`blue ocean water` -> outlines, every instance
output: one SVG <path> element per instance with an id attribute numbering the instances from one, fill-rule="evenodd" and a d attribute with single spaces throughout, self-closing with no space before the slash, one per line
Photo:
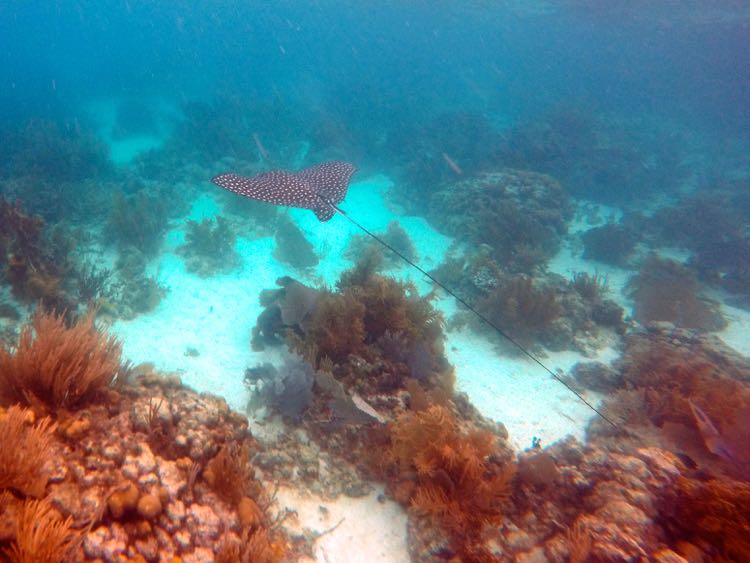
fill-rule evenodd
<path id="1" fill-rule="evenodd" d="M 572 437 L 584 443 L 608 426 L 665 434 L 655 444 L 702 461 L 702 454 L 731 474 L 750 454 L 727 437 L 736 428 L 701 401 L 702 378 L 670 403 L 665 389 L 633 375 L 636 365 L 660 374 L 674 369 L 646 362 L 646 346 L 713 346 L 738 366 L 747 361 L 750 312 L 750 8 L 741 2 L 512 1 L 262 1 L 158 2 L 139 0 L 4 1 L 0 6 L 0 335 L 9 348 L 36 306 L 73 315 L 95 304 L 101 323 L 122 340 L 125 357 L 180 375 L 185 385 L 219 395 L 254 423 L 293 412 L 288 428 L 295 428 L 312 398 L 312 377 L 297 366 L 302 351 L 270 332 L 280 328 L 330 354 L 304 358 L 315 372 L 323 358 L 347 394 L 380 407 L 409 393 L 406 378 L 428 387 L 450 372 L 450 388 L 488 420 L 506 427 L 509 449 L 518 453 Z M 325 296 L 347 294 L 343 274 L 374 251 L 382 253 L 378 274 L 409 285 L 404 294 L 423 298 L 444 317 L 439 337 L 413 339 L 398 302 L 380 285 L 381 299 L 365 307 L 362 342 L 336 357 L 313 307 L 293 323 L 281 296 L 269 302 L 268 290 L 288 290 L 287 277 Z M 234 173 L 250 178 L 275 170 L 298 172 L 329 161 L 349 162 L 357 168 L 337 214 L 323 223 L 308 209 L 279 207 L 223 191 L 210 180 L 219 173 Z M 245 370 L 269 363 L 301 380 L 279 379 L 263 390 Z M 356 332 L 343 307 L 330 314 L 343 320 L 338 332 Z M 385 556 L 372 553 L 369 561 L 406 558 L 403 544 Z M 727 368 L 721 372 L 743 389 L 747 382 Z M 32 216 L 41 217 L 38 228 L 22 221 Z M 349 561 L 345 550 L 328 560 Z"/>

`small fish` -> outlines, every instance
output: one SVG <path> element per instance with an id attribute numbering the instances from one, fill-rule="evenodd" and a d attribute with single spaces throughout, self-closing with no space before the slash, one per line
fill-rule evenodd
<path id="1" fill-rule="evenodd" d="M 463 175 L 463 171 L 453 159 L 444 152 L 443 151 L 442 156 L 447 165 L 449 166 L 456 175 Z"/>
<path id="2" fill-rule="evenodd" d="M 332 218 L 336 211 L 335 205 L 342 201 L 346 195 L 351 177 L 357 169 L 354 165 L 341 161 L 330 161 L 296 172 L 277 170 L 263 173 L 250 177 L 241 176 L 233 173 L 223 173 L 212 178 L 212 182 L 218 186 L 246 197 L 273 204 L 313 210 L 320 221 L 327 221 Z"/>
<path id="3" fill-rule="evenodd" d="M 687 401 L 690 407 L 699 431 L 704 441 L 706 448 L 712 453 L 734 464 L 736 461 L 734 453 L 724 440 L 719 431 L 703 410 L 690 400 Z"/>
<path id="4" fill-rule="evenodd" d="M 258 150 L 261 156 L 264 161 L 269 161 L 269 155 L 266 149 L 261 142 L 258 134 L 253 132 L 252 136 Z"/>
<path id="5" fill-rule="evenodd" d="M 686 467 L 692 470 L 698 469 L 698 464 L 687 454 L 683 452 L 675 452 L 675 454 Z"/>

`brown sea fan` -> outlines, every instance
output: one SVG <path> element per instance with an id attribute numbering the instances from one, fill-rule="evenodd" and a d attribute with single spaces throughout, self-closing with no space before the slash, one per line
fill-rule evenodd
<path id="1" fill-rule="evenodd" d="M 499 463 L 490 459 L 500 452 L 496 436 L 487 431 L 463 428 L 451 410 L 444 406 L 434 405 L 423 411 L 403 413 L 393 424 L 390 431 L 391 441 L 390 458 L 397 466 L 399 474 L 405 477 L 416 472 L 416 485 L 410 500 L 412 509 L 418 513 L 435 518 L 451 536 L 455 548 L 463 553 L 472 546 L 486 524 L 498 524 L 502 519 L 504 506 L 511 493 L 515 467 L 513 463 Z"/>
<path id="2" fill-rule="evenodd" d="M 0 434 L 3 438 L 3 446 L 0 450 L 0 490 L 11 489 L 27 496 L 42 497 L 48 480 L 44 468 L 45 462 L 49 457 L 51 442 L 55 426 L 47 417 L 33 425 L 28 421 L 34 415 L 31 410 L 13 406 L 0 416 Z"/>
<path id="3" fill-rule="evenodd" d="M 250 461 L 250 447 L 246 444 L 233 447 L 224 446 L 219 451 L 208 463 L 203 473 L 203 477 L 209 485 L 222 499 L 235 505 L 239 503 L 242 497 L 250 494 L 253 487 L 253 471 Z"/>
<path id="4" fill-rule="evenodd" d="M 81 539 L 81 533 L 73 528 L 73 518 L 69 517 L 63 520 L 48 498 L 40 500 L 26 501 L 18 517 L 15 542 L 4 552 L 12 563 L 60 563 L 72 560 L 72 556 Z"/>
<path id="5" fill-rule="evenodd" d="M 121 345 L 118 340 L 99 331 L 94 324 L 94 312 L 90 313 L 68 328 L 62 315 L 37 311 L 30 325 L 22 329 L 18 344 L 13 351 L 0 349 L 0 403 L 10 404 L 21 403 L 55 409 L 64 408 L 73 409 L 91 400 L 97 392 L 113 383 L 121 369 Z"/>

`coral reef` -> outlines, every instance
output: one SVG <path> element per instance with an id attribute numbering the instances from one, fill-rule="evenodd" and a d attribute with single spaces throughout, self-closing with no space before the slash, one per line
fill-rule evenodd
<path id="1" fill-rule="evenodd" d="M 588 389 L 603 393 L 608 393 L 618 388 L 622 385 L 622 376 L 620 372 L 600 362 L 577 362 L 571 370 L 571 374 L 568 382 L 579 390 Z"/>
<path id="2" fill-rule="evenodd" d="M 635 231 L 625 225 L 617 223 L 607 223 L 607 224 L 587 230 L 581 236 L 584 247 L 584 258 L 618 266 L 626 266 L 633 252 L 638 241 L 638 237 Z"/>
<path id="3" fill-rule="evenodd" d="M 669 259 L 662 259 L 655 255 L 650 255 L 642 264 L 637 276 L 631 279 L 628 288 L 630 295 L 635 301 L 634 316 L 638 321 L 644 324 L 654 321 L 667 321 L 684 328 L 697 328 L 710 331 L 722 329 L 727 325 L 716 304 L 699 294 L 700 286 L 692 273 L 679 263 Z"/>
<path id="4" fill-rule="evenodd" d="M 624 360 L 610 367 L 594 363 L 579 366 L 574 372 L 576 386 L 610 393 L 604 409 L 620 426 L 618 430 L 599 420 L 592 421 L 586 446 L 571 438 L 542 449 L 538 443 L 514 461 L 503 428 L 484 419 L 447 381 L 429 373 L 422 379 L 398 366 L 408 364 L 409 331 L 390 332 L 388 325 L 404 327 L 403 312 L 393 319 L 387 313 L 398 306 L 389 295 L 400 285 L 377 274 L 378 262 L 373 256 L 341 276 L 336 291 L 316 292 L 315 296 L 286 280 L 268 296 L 269 310 L 276 309 L 276 333 L 314 362 L 312 395 L 301 417 L 286 419 L 297 431 L 284 433 L 275 444 L 291 457 L 305 460 L 298 476 L 312 489 L 333 494 L 362 494 L 361 488 L 349 485 L 368 476 L 386 482 L 388 495 L 409 508 L 409 546 L 412 559 L 422 561 L 621 561 L 639 559 L 744 560 L 747 544 L 744 535 L 748 521 L 741 505 L 745 500 L 750 438 L 742 422 L 750 411 L 750 365 L 706 335 L 657 325 L 626 336 Z M 318 307 L 329 308 L 336 302 L 362 321 L 361 337 L 332 356 L 322 356 L 307 338 Z M 563 310 L 604 301 L 604 281 L 591 275 L 572 280 L 547 278 Z M 274 468 L 268 453 L 257 458 L 263 468 L 288 483 L 295 474 Z M 292 299 L 297 307 L 283 304 L 289 286 L 307 297 Z M 316 462 L 319 456 L 338 467 L 335 479 Z M 389 309 L 374 312 L 383 298 Z M 485 272 L 500 272 L 484 260 Z M 342 327 L 328 323 L 332 337 Z M 466 275 L 464 269 L 465 263 L 449 267 Z M 400 286 L 401 299 L 408 298 L 404 286 Z M 370 331 L 384 331 L 376 340 Z"/>
<path id="5" fill-rule="evenodd" d="M 300 155 L 306 154 L 309 147 L 299 139 L 305 139 L 305 121 L 291 107 L 275 97 L 269 100 L 264 96 L 229 95 L 218 97 L 210 101 L 185 100 L 181 108 L 182 119 L 177 123 L 163 148 L 145 155 L 139 159 L 140 170 L 148 177 L 169 181 L 187 177 L 198 179 L 197 171 L 203 178 L 221 172 L 221 168 L 233 168 L 240 173 L 247 172 L 246 168 L 265 164 L 271 166 L 287 168 L 298 166 Z"/>
<path id="6" fill-rule="evenodd" d="M 674 514 L 670 514 L 676 524 L 674 532 L 686 535 L 686 540 L 699 544 L 706 542 L 732 561 L 745 561 L 750 559 L 750 517 L 746 509 L 750 502 L 750 483 L 721 478 L 705 481 L 694 478 L 683 477 L 678 480 Z"/>
<path id="7" fill-rule="evenodd" d="M 236 240 L 235 232 L 226 219 L 219 216 L 214 219 L 205 219 L 200 222 L 189 220 L 186 225 L 185 244 L 178 248 L 178 253 L 185 257 L 188 271 L 195 273 L 202 277 L 207 277 L 220 273 L 227 273 L 238 267 L 240 263 L 240 258 L 235 246 Z"/>
<path id="8" fill-rule="evenodd" d="M 485 298 L 478 303 L 479 307 L 493 324 L 522 344 L 529 346 L 542 337 L 544 332 L 549 332 L 554 321 L 560 317 L 563 311 L 557 299 L 555 292 L 549 289 L 536 287 L 533 283 L 532 279 L 524 276 L 511 277 L 511 278 L 497 287 Z"/>
<path id="9" fill-rule="evenodd" d="M 685 248 L 693 252 L 689 265 L 707 282 L 724 288 L 741 296 L 746 304 L 750 294 L 750 237 L 747 233 L 750 223 L 746 216 L 750 206 L 747 201 L 746 190 L 741 185 L 726 189 L 719 189 L 686 198 L 673 207 L 664 208 L 655 214 L 649 225 L 657 243 Z"/>
<path id="10" fill-rule="evenodd" d="M 223 208 L 226 214 L 230 214 L 235 224 L 244 226 L 243 235 L 248 236 L 245 232 L 251 232 L 255 237 L 271 236 L 275 234 L 280 214 L 278 206 L 270 204 L 250 198 L 240 197 L 225 190 L 220 190 L 215 196 L 222 200 Z M 255 169 L 247 171 L 251 174 L 257 173 Z"/>
<path id="11" fill-rule="evenodd" d="M 404 228 L 396 221 L 391 221 L 384 232 L 375 234 L 384 242 L 409 260 L 414 262 L 418 261 L 418 254 L 413 242 Z M 353 261 L 357 261 L 360 257 L 376 250 L 380 252 L 380 244 L 365 235 L 355 235 L 351 240 L 345 252 L 345 257 Z M 383 257 L 385 261 L 384 266 L 395 267 L 403 265 L 402 259 L 393 252 L 389 251 L 385 251 Z"/>
<path id="12" fill-rule="evenodd" d="M 252 332 L 251 344 L 255 351 L 264 350 L 265 345 L 279 345 L 291 330 L 301 335 L 308 323 L 310 316 L 315 309 L 321 292 L 306 286 L 287 276 L 283 276 L 276 281 L 280 289 L 268 289 L 261 292 L 260 303 L 264 308 Z"/>
<path id="13" fill-rule="evenodd" d="M 709 260 L 711 254 L 718 252 L 726 243 L 744 238 L 744 231 L 748 222 L 735 205 L 731 194 L 714 191 L 708 193 L 700 193 L 681 200 L 676 206 L 663 208 L 653 215 L 651 227 L 655 230 L 659 241 L 666 244 L 687 248 Z"/>
<path id="14" fill-rule="evenodd" d="M 611 450 L 605 457 L 610 464 L 621 456 L 623 451 L 633 451 L 648 467 L 648 472 L 630 470 L 632 475 L 642 474 L 647 480 L 667 480 L 656 489 L 651 488 L 638 507 L 648 517 L 640 521 L 648 527 L 648 535 L 631 539 L 631 550 L 654 550 L 653 539 L 689 560 L 745 560 L 750 552 L 746 533 L 750 524 L 745 507 L 749 491 L 750 438 L 746 423 L 750 405 L 750 364 L 714 338 L 697 332 L 654 325 L 646 332 L 632 334 L 627 339 L 623 358 L 616 367 L 621 376 L 619 390 L 606 401 L 606 413 L 620 421 L 626 432 L 615 432 L 605 423 L 596 420 L 589 432 L 591 443 Z M 607 493 L 614 496 L 614 488 L 607 488 Z M 614 535 L 609 541 L 622 539 Z"/>
<path id="15" fill-rule="evenodd" d="M 366 256 L 353 268 L 343 273 L 335 291 L 325 290 L 315 291 L 287 278 L 279 281 L 283 289 L 266 292 L 262 301 L 266 307 L 253 331 L 253 344 L 256 349 L 261 346 L 278 344 L 289 337 L 295 350 L 316 367 L 323 361 L 347 366 L 352 355 L 369 360 L 387 355 L 391 365 L 378 368 L 379 375 L 372 374 L 369 384 L 386 388 L 403 386 L 405 380 L 415 375 L 424 380 L 432 378 L 446 369 L 442 345 L 442 317 L 431 305 L 431 296 L 420 297 L 413 286 L 377 274 L 377 259 Z"/>
<path id="16" fill-rule="evenodd" d="M 58 378 L 69 391 L 52 412 L 57 420 L 37 419 L 36 410 L 42 403 L 32 399 L 33 410 L 15 405 L 0 410 L 0 425 L 6 440 L 12 440 L 18 448 L 3 448 L 0 459 L 0 548 L 12 561 L 133 560 L 145 561 L 182 560 L 231 560 L 236 552 L 250 561 L 270 562 L 293 556 L 293 545 L 279 528 L 271 529 L 271 495 L 257 478 L 249 457 L 259 447 L 248 431 L 246 419 L 230 411 L 223 400 L 195 393 L 182 386 L 177 378 L 163 378 L 144 366 L 130 371 L 133 377 L 113 386 L 111 380 L 94 379 L 104 385 L 101 393 L 93 393 L 90 375 L 112 370 L 97 370 L 97 354 L 114 355 L 106 347 L 114 340 L 101 333 L 92 334 L 91 317 L 66 330 L 57 325 L 59 318 L 38 316 L 55 327 L 37 326 L 43 343 L 52 335 L 69 343 L 81 341 L 83 346 L 71 348 L 61 361 L 40 347 L 23 347 L 22 359 L 35 354 L 35 364 L 70 374 L 70 378 Z M 43 373 L 23 385 L 32 392 L 43 387 Z M 85 368 L 81 370 L 66 369 L 65 361 Z M 3 360 L 3 374 L 7 374 L 7 358 Z"/>
<path id="17" fill-rule="evenodd" d="M 77 557 L 75 553 L 82 539 L 81 532 L 73 528 L 73 518 L 69 516 L 63 520 L 48 498 L 40 500 L 28 500 L 23 503 L 17 521 L 15 533 L 16 540 L 5 552 L 12 562 L 54 563 L 71 560 Z"/>
<path id="18" fill-rule="evenodd" d="M 112 206 L 107 222 L 107 235 L 110 241 L 116 245 L 121 253 L 132 246 L 148 256 L 152 256 L 158 251 L 167 229 L 167 209 L 163 198 L 152 195 L 142 190 L 131 196 L 127 196 L 119 192 L 114 194 Z"/>
<path id="19" fill-rule="evenodd" d="M 413 285 L 375 274 L 378 264 L 372 256 L 366 256 L 353 268 L 343 273 L 337 285 L 338 291 L 324 293 L 316 304 L 300 345 L 301 352 L 313 350 L 315 364 L 326 357 L 335 363 L 342 363 L 352 354 L 359 354 L 365 357 L 380 356 L 384 350 L 377 345 L 382 339 L 397 337 L 402 345 L 402 349 L 407 355 L 419 348 L 430 357 L 435 358 L 436 374 L 444 362 L 438 360 L 442 355 L 442 316 L 431 304 L 431 296 L 420 297 Z M 409 367 L 400 362 L 399 371 L 405 375 L 409 373 Z M 388 385 L 384 379 L 380 384 Z"/>
<path id="20" fill-rule="evenodd" d="M 32 119 L 12 136 L 6 149 L 10 154 L 10 175 L 14 177 L 30 177 L 46 186 L 69 181 L 78 181 L 92 177 L 104 177 L 112 172 L 112 166 L 108 154 L 108 148 L 89 131 L 82 128 L 79 123 L 58 123 L 48 120 Z"/>
<path id="21" fill-rule="evenodd" d="M 571 280 L 571 287 L 583 298 L 588 301 L 594 301 L 601 300 L 606 294 L 608 290 L 608 283 L 606 277 L 598 274 L 592 275 L 586 272 L 575 272 Z"/>
<path id="22" fill-rule="evenodd" d="M 433 405 L 423 411 L 402 413 L 389 427 L 390 448 L 386 456 L 386 469 L 394 497 L 418 513 L 437 520 L 449 535 L 452 551 L 463 561 L 481 560 L 486 556 L 478 543 L 485 527 L 497 525 L 502 521 L 504 506 L 510 496 L 515 467 L 505 459 L 497 436 L 488 431 L 472 428 L 465 422 L 461 425 L 448 407 Z"/>
<path id="23" fill-rule="evenodd" d="M 493 259 L 489 248 L 483 246 L 478 252 L 465 258 L 449 257 L 433 274 L 442 282 L 459 291 L 461 295 L 476 307 L 497 327 L 520 343 L 530 347 L 542 345 L 550 349 L 576 349 L 585 353 L 592 352 L 606 342 L 618 337 L 625 331 L 624 311 L 617 303 L 606 296 L 606 282 L 602 277 L 580 272 L 570 281 L 554 274 L 539 275 L 535 277 L 505 273 Z M 462 311 L 451 317 L 450 326 L 454 328 L 467 324 L 478 332 L 495 336 L 475 315 Z M 517 351 L 504 340 L 497 340 L 510 353 Z"/>
<path id="24" fill-rule="evenodd" d="M 335 291 L 320 291 L 315 299 L 298 300 L 302 314 L 282 313 L 288 289 L 297 285 L 285 279 L 281 289 L 271 292 L 266 311 L 276 310 L 274 335 L 286 327 L 288 345 L 306 356 L 312 365 L 305 368 L 314 378 L 311 396 L 305 397 L 304 413 L 289 422 L 305 430 L 328 455 L 344 459 L 365 473 L 386 481 L 393 497 L 410 508 L 416 523 L 449 540 L 446 549 L 467 561 L 480 559 L 486 551 L 481 538 L 486 527 L 502 521 L 503 501 L 509 497 L 514 472 L 510 452 L 504 442 L 505 435 L 458 396 L 453 403 L 452 371 L 442 354 L 442 324 L 428 297 L 419 297 L 411 286 L 377 274 L 378 259 L 370 255 L 342 275 Z M 281 318 L 301 320 L 292 327 Z"/>
<path id="25" fill-rule="evenodd" d="M 95 399 L 97 394 L 114 382 L 123 370 L 120 359 L 122 345 L 113 337 L 105 337 L 94 325 L 94 312 L 90 313 L 71 327 L 66 326 L 64 317 L 37 310 L 31 324 L 22 330 L 17 346 L 11 351 L 0 349 L 0 403 L 7 404 L 22 403 L 41 409 L 75 409 Z"/>
<path id="26" fill-rule="evenodd" d="M 681 164 L 681 155 L 690 145 L 689 132 L 679 128 L 678 124 L 655 120 L 645 123 L 634 118 L 620 119 L 613 116 L 595 114 L 584 108 L 557 105 L 543 114 L 521 122 L 511 130 L 503 147 L 498 151 L 506 165 L 531 169 L 550 174 L 557 178 L 568 192 L 582 198 L 609 203 L 628 202 L 639 196 L 645 197 L 653 188 L 666 192 L 676 189 L 686 174 Z"/>
<path id="27" fill-rule="evenodd" d="M 32 425 L 34 415 L 32 411 L 15 406 L 11 406 L 0 419 L 0 428 L 5 441 L 4 446 L 0 451 L 0 490 L 8 490 L 15 491 L 27 497 L 39 498 L 43 496 L 48 479 L 45 467 L 51 452 L 51 444 L 56 426 L 49 418 L 44 418 Z"/>
<path id="28" fill-rule="evenodd" d="M 113 292 L 97 302 L 100 313 L 109 314 L 114 317 L 131 319 L 142 313 L 150 312 L 157 306 L 169 290 L 160 284 L 156 278 L 146 274 L 147 258 L 141 251 L 134 247 L 130 247 L 122 250 L 118 258 L 115 269 L 116 277 Z"/>
<path id="29" fill-rule="evenodd" d="M 626 339 L 626 348 L 619 367 L 622 376 L 622 387 L 611 399 L 609 408 L 614 416 L 621 419 L 642 436 L 651 437 L 656 445 L 687 454 L 698 463 L 735 476 L 750 478 L 747 466 L 750 461 L 750 437 L 744 423 L 750 408 L 750 365 L 709 337 L 685 330 L 653 326 L 648 332 L 633 334 Z"/>
<path id="30" fill-rule="evenodd" d="M 432 194 L 429 206 L 429 218 L 439 229 L 443 229 L 463 242 L 478 245 L 487 245 L 491 252 L 491 256 L 503 270 L 516 273 L 530 273 L 539 268 L 557 251 L 561 237 L 566 233 L 568 220 L 572 217 L 572 209 L 567 196 L 554 178 L 537 173 L 508 169 L 484 173 L 475 178 L 457 181 Z"/>
<path id="31" fill-rule="evenodd" d="M 389 161 L 399 163 L 396 176 L 402 179 L 397 190 L 391 195 L 403 203 L 422 211 L 424 199 L 438 186 L 494 168 L 499 164 L 499 149 L 502 143 L 500 134 L 486 116 L 477 113 L 456 112 L 419 119 L 412 116 L 387 134 L 388 143 L 385 148 L 389 153 Z"/>
<path id="32" fill-rule="evenodd" d="M 98 267 L 94 262 L 87 262 L 80 267 L 76 277 L 77 293 L 81 301 L 86 304 L 90 305 L 110 297 L 114 292 L 112 275 L 112 271 L 106 268 Z"/>
<path id="33" fill-rule="evenodd" d="M 20 207 L 0 198 L 0 267 L 2 271 L 0 279 L 4 278 L 11 286 L 15 298 L 26 303 L 35 303 L 40 302 L 45 306 L 60 311 L 74 311 L 76 307 L 72 293 L 76 273 L 70 255 L 73 242 L 62 230 L 48 230 L 40 217 L 26 215 Z"/>

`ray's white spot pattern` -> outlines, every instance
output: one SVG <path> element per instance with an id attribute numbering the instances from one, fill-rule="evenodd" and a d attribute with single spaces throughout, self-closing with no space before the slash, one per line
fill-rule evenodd
<path id="1" fill-rule="evenodd" d="M 212 182 L 218 186 L 243 196 L 273 204 L 303 208 L 313 210 L 320 221 L 328 221 L 334 214 L 334 210 L 326 202 L 337 204 L 343 200 L 347 192 L 350 179 L 356 169 L 352 164 L 340 161 L 329 161 L 295 173 L 282 170 L 272 171 L 249 177 L 242 176 L 232 173 L 221 174 L 213 178 Z"/>

